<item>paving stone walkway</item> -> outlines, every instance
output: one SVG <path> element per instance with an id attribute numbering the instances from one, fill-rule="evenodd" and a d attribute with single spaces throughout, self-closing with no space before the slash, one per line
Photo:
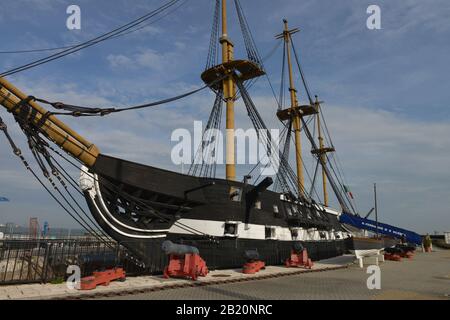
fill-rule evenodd
<path id="1" fill-rule="evenodd" d="M 347 300 L 351 299 L 366 300 L 450 300 L 450 250 L 427 253 L 419 253 L 411 260 L 405 259 L 401 262 L 386 261 L 380 265 L 381 271 L 381 290 L 368 290 L 367 285 L 367 280 L 369 276 L 366 269 L 360 269 L 356 263 L 346 268 L 274 278 L 270 278 L 242 283 L 227 283 L 195 288 L 181 288 L 177 289 L 143 293 L 119 297 L 112 297 L 107 299 L 160 300 L 264 300 Z"/>
<path id="2" fill-rule="evenodd" d="M 0 300 L 13 299 L 85 299 L 102 297 L 140 294 L 178 288 L 184 288 L 189 287 L 194 289 L 200 287 L 229 283 L 246 282 L 250 280 L 265 279 L 311 272 L 327 271 L 339 268 L 345 268 L 354 263 L 354 257 L 349 255 L 343 256 L 316 262 L 311 270 L 292 268 L 286 268 L 282 266 L 269 266 L 264 270 L 254 275 L 247 275 L 242 273 L 242 269 L 230 270 L 219 270 L 210 272 L 207 277 L 200 277 L 198 281 L 194 281 L 179 279 L 165 279 L 159 276 L 130 277 L 124 282 L 113 282 L 108 286 L 100 286 L 91 291 L 82 291 L 69 289 L 66 284 L 34 284 L 22 285 L 0 286 Z"/>

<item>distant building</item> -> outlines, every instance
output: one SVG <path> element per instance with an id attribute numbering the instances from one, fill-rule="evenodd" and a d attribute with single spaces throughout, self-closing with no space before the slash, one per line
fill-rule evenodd
<path id="1" fill-rule="evenodd" d="M 448 232 L 444 232 L 445 242 L 448 244 L 450 244 L 450 231 Z"/>
<path id="2" fill-rule="evenodd" d="M 87 232 L 84 230 L 77 229 L 57 228 L 52 228 L 48 227 L 44 230 L 45 229 L 32 230 L 28 227 L 16 225 L 15 223 L 6 223 L 6 225 L 0 225 L 0 232 L 3 233 L 3 239 L 26 239 L 30 238 L 30 233 L 36 232 L 36 238 L 59 239 L 75 238 L 78 237 L 85 236 Z"/>

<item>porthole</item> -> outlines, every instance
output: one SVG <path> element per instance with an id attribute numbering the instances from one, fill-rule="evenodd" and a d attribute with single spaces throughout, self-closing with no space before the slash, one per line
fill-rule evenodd
<path id="1" fill-rule="evenodd" d="M 238 233 L 238 224 L 236 223 L 225 223 L 224 232 L 224 236 L 227 237 L 237 237 Z"/>

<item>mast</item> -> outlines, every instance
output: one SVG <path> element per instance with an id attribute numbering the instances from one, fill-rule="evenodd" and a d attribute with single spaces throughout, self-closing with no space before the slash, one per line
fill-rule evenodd
<path id="1" fill-rule="evenodd" d="M 226 102 L 226 180 L 236 180 L 235 155 L 235 146 L 234 135 L 235 129 L 234 106 L 234 99 L 236 92 L 236 84 L 233 75 L 230 73 L 227 78 L 223 82 L 223 86 L 224 98 Z M 220 42 L 222 46 L 222 63 L 225 64 L 233 61 L 234 50 L 234 46 L 227 34 L 227 0 L 222 0 L 222 35 L 220 39 Z"/>
<path id="2" fill-rule="evenodd" d="M 223 99 L 226 104 L 226 179 L 232 181 L 236 181 L 235 119 L 235 114 L 234 114 L 236 95 L 238 85 L 242 85 L 246 81 L 265 75 L 265 72 L 259 61 L 255 61 L 253 56 L 249 56 L 248 43 L 246 43 L 247 55 L 247 59 L 234 59 L 234 45 L 228 36 L 227 23 L 227 0 L 217 0 L 216 5 L 215 18 L 221 16 L 221 24 L 222 28 L 219 43 L 222 48 L 222 62 L 217 65 L 210 64 L 217 61 L 208 61 L 207 68 L 201 75 L 202 80 L 215 92 L 216 96 L 223 91 Z M 217 41 L 214 36 L 220 33 L 220 27 L 219 23 L 215 24 L 216 20 L 214 20 L 210 46 L 210 54 L 216 50 L 213 47 L 217 45 Z M 240 19 L 241 28 L 243 31 L 244 39 L 249 39 L 248 28 Z M 242 15 L 241 9 L 236 5 L 239 17 Z"/>
<path id="3" fill-rule="evenodd" d="M 297 97 L 297 91 L 295 87 L 292 63 L 291 47 L 296 56 L 296 54 L 291 35 L 300 31 L 298 28 L 290 30 L 286 19 L 284 19 L 284 32 L 276 36 L 277 39 L 283 39 L 285 43 L 289 75 L 289 87 L 291 102 L 290 108 L 278 111 L 277 116 L 282 121 L 288 120 L 292 122 L 295 133 L 296 161 L 298 190 L 300 196 L 304 195 L 304 181 L 301 134 L 302 124 L 306 116 L 317 115 L 317 122 L 319 137 L 319 147 L 312 140 L 313 148 L 312 153 L 318 156 L 318 160 L 322 166 L 322 173 L 324 204 L 327 207 L 329 203 L 327 188 L 327 174 L 325 166 L 326 162 L 326 153 L 335 151 L 334 147 L 325 147 L 324 140 L 322 133 L 320 121 L 320 102 L 317 96 L 314 102 L 310 100 L 310 104 L 300 106 Z M 299 57 L 295 56 L 297 62 Z M 306 84 L 304 83 L 306 91 Z M 305 128 L 308 133 L 310 132 Z M 304 80 L 302 75 L 303 83 Z"/>
<path id="4" fill-rule="evenodd" d="M 328 199 L 326 175 L 324 168 L 322 166 L 322 178 L 323 190 L 324 204 L 327 208 L 329 204 Z M 324 138 L 322 137 L 322 133 L 320 121 L 320 113 L 321 111 L 319 106 L 319 114 L 317 114 L 317 124 L 318 132 L 319 146 L 320 150 L 324 150 Z M 325 155 L 322 151 L 319 156 L 320 156 L 321 160 L 320 160 L 324 165 L 326 162 Z M 316 103 L 318 103 L 317 99 L 317 95 L 316 98 Z"/>
<path id="5" fill-rule="evenodd" d="M 323 188 L 324 204 L 327 208 L 329 205 L 329 200 L 327 188 L 327 174 L 324 168 L 327 162 L 326 154 L 335 151 L 334 147 L 325 147 L 324 138 L 322 134 L 322 129 L 320 120 L 321 114 L 320 115 L 321 109 L 321 101 L 318 100 L 318 96 L 316 94 L 314 104 L 316 107 L 318 112 L 316 116 L 317 118 L 318 139 L 319 141 L 319 149 L 312 149 L 312 153 L 317 155 L 319 160 L 322 165 L 322 182 Z"/>
<path id="6" fill-rule="evenodd" d="M 292 117 L 295 136 L 296 161 L 297 177 L 297 182 L 299 195 L 303 195 L 304 185 L 303 161 L 302 154 L 301 131 L 301 116 L 297 98 L 297 91 L 295 87 L 292 65 L 291 53 L 290 44 L 292 34 L 299 32 L 299 29 L 289 30 L 288 25 L 288 21 L 284 18 L 284 32 L 276 38 L 283 38 L 285 42 L 287 54 L 287 58 L 289 73 L 289 86 L 291 105 L 289 113 Z"/>

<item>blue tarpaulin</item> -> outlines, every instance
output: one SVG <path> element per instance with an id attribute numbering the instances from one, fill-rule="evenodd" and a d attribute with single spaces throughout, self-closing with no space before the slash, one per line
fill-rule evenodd
<path id="1" fill-rule="evenodd" d="M 422 237 L 418 234 L 412 231 L 407 230 L 390 225 L 378 222 L 378 233 L 381 234 L 401 239 L 403 236 L 407 242 L 416 244 L 421 246 L 422 242 Z M 340 222 L 343 223 L 348 224 L 360 229 L 368 230 L 373 232 L 377 232 L 377 222 L 372 220 L 363 218 L 358 216 L 345 213 L 340 215 Z"/>

